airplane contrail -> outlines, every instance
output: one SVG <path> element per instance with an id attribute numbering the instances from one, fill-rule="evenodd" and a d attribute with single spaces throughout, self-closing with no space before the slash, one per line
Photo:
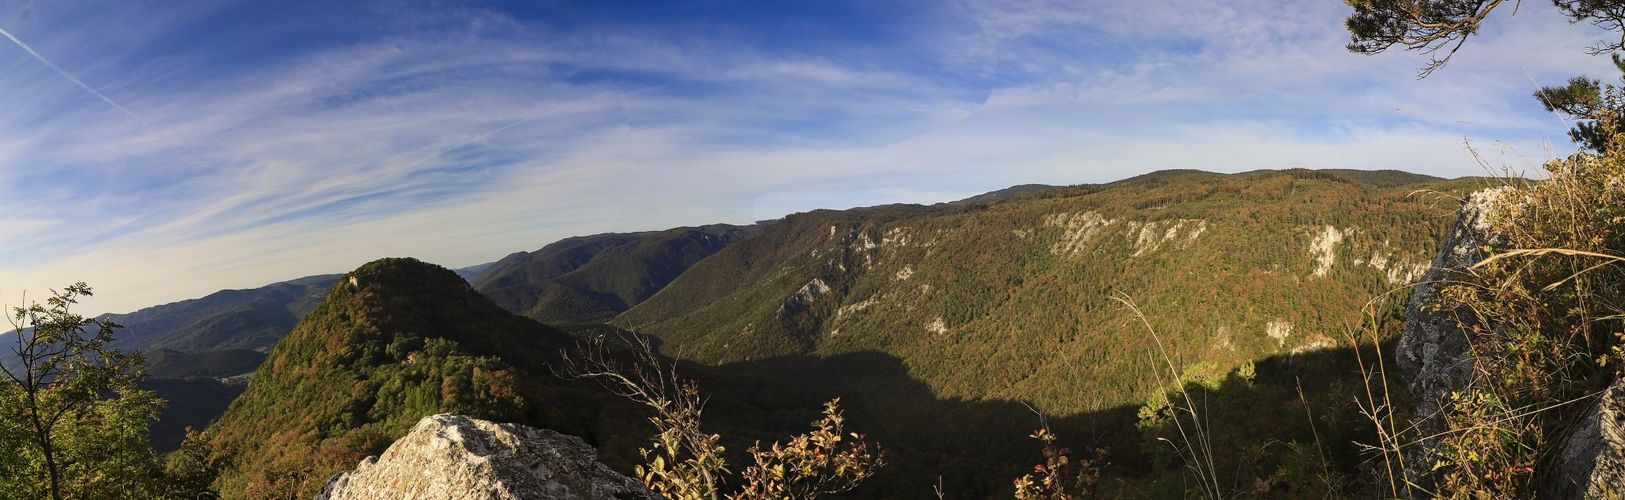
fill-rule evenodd
<path id="1" fill-rule="evenodd" d="M 40 54 L 27 44 L 1 27 L 0 35 L 9 40 L 37 60 L 67 80 L 100 99 L 112 107 L 147 126 L 151 126 L 151 124 L 58 66 Z"/>

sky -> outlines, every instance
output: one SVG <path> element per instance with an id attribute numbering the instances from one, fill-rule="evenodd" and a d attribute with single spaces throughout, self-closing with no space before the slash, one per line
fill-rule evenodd
<path id="1" fill-rule="evenodd" d="M 1418 81 L 1423 56 L 1397 51 L 1373 57 L 1346 52 L 1345 6 L 1337 0 L 1159 0 L 741 1 L 332 2 L 0 0 L 0 235 L 0 303 L 16 305 L 78 280 L 97 288 L 89 310 L 116 312 L 315 274 L 344 272 L 378 257 L 410 256 L 452 267 L 483 263 L 568 236 L 721 222 L 748 223 L 811 209 L 947 201 L 1023 183 L 1073 184 L 1110 181 L 1160 169 L 1189 168 L 1226 172 L 1297 167 L 1391 169 L 1454 177 L 1505 169 L 1535 175 L 1543 159 L 1573 151 L 1564 123 L 1529 98 L 1535 88 L 1579 74 L 1608 75 L 1607 59 L 1584 54 L 1600 35 L 1586 25 L 1570 25 L 1545 1 L 1524 2 L 1514 16 L 1502 11 L 1442 71 Z"/>

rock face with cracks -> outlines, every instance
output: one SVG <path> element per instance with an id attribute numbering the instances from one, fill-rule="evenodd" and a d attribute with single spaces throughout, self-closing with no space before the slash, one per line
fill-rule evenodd
<path id="1" fill-rule="evenodd" d="M 1453 225 L 1447 233 L 1432 263 L 1415 288 L 1408 302 L 1404 330 L 1396 348 L 1396 362 L 1415 402 L 1415 426 L 1420 436 L 1437 436 L 1445 426 L 1438 417 L 1441 402 L 1452 392 L 1468 383 L 1473 372 L 1473 361 L 1470 355 L 1470 333 L 1461 327 L 1462 311 L 1440 309 L 1438 294 L 1446 283 L 1460 278 L 1469 267 L 1487 257 L 1482 250 L 1496 242 L 1486 218 L 1495 208 L 1503 193 L 1499 190 L 1486 190 L 1471 195 L 1461 208 Z M 1433 459 L 1439 438 L 1435 437 L 1405 451 L 1406 467 L 1404 474 L 1410 483 L 1430 489 Z"/>
<path id="2" fill-rule="evenodd" d="M 581 439 L 544 429 L 514 424 L 502 424 L 450 414 L 424 417 L 409 433 L 390 446 L 381 456 L 366 458 L 352 471 L 335 475 L 316 498 L 322 499 L 658 499 L 637 481 L 619 474 L 596 460 L 596 452 Z"/>
<path id="3" fill-rule="evenodd" d="M 1547 494 L 1548 498 L 1618 498 L 1621 493 L 1625 493 L 1625 384 L 1625 380 L 1616 380 L 1585 415 L 1565 442 L 1557 458 L 1555 473 L 1548 483 Z"/>
<path id="4" fill-rule="evenodd" d="M 1432 436 L 1405 450 L 1407 481 L 1428 491 L 1434 487 L 1432 473 L 1441 433 L 1445 430 L 1439 414 L 1448 395 L 1472 382 L 1475 373 L 1471 347 L 1476 335 L 1462 325 L 1472 323 L 1472 317 L 1461 311 L 1440 307 L 1438 292 L 1449 281 L 1468 278 L 1469 267 L 1488 257 L 1483 251 L 1502 242 L 1487 223 L 1487 216 L 1497 210 L 1505 194 L 1504 188 L 1477 192 L 1465 202 L 1432 264 L 1415 289 L 1408 304 L 1404 331 L 1396 347 L 1396 361 L 1415 402 L 1413 424 L 1417 436 Z M 1544 495 L 1551 498 L 1612 498 L 1625 492 L 1625 412 L 1625 379 L 1616 379 L 1591 406 L 1560 444 L 1544 482 Z"/>

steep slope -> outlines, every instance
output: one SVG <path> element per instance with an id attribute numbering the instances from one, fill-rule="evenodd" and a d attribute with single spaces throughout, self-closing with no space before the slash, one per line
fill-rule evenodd
<path id="1" fill-rule="evenodd" d="M 1106 185 L 1059 188 L 979 205 L 923 207 L 897 206 L 798 214 L 763 226 L 760 232 L 698 264 L 659 293 L 613 320 L 613 325 L 658 337 L 675 352 L 708 364 L 797 355 L 830 356 L 874 350 L 899 357 L 909 373 L 941 397 L 1029 401 L 1048 413 L 1069 414 L 1139 403 L 1158 390 L 1156 343 L 1113 297 L 1128 297 L 1146 308 L 1170 355 L 1183 369 L 1203 363 L 1222 372 L 1252 360 L 1346 345 L 1346 328 L 1358 324 L 1367 299 L 1405 285 L 1425 270 L 1452 205 L 1448 198 L 1410 196 L 1420 188 L 1457 191 L 1479 184 L 1473 180 L 1444 182 L 1404 173 L 1292 170 L 1226 175 L 1195 171 L 1160 172 Z M 1378 303 L 1393 318 L 1397 300 Z"/>
<path id="2" fill-rule="evenodd" d="M 691 360 L 711 393 L 725 395 L 715 415 L 738 433 L 763 425 L 757 414 L 787 412 L 820 398 L 842 397 L 853 423 L 892 450 L 892 466 L 875 479 L 876 487 L 928 497 L 918 477 L 939 477 L 950 491 L 974 497 L 1009 497 L 1010 479 L 1030 470 L 1038 451 L 1027 435 L 1037 425 L 1036 408 L 1072 450 L 1108 449 L 1107 496 L 1170 497 L 1189 494 L 1188 464 L 1173 455 L 1184 442 L 1174 427 L 1170 391 L 1181 388 L 1196 396 L 1225 480 L 1255 495 L 1318 498 L 1374 491 L 1375 472 L 1354 446 L 1377 441 L 1355 402 L 1362 389 L 1361 362 L 1392 346 L 1409 284 L 1425 270 L 1460 196 L 1491 181 L 1480 179 L 1445 181 L 1405 173 L 1290 170 L 1227 175 L 1196 171 L 1164 171 L 1114 183 L 1039 190 L 989 202 L 930 206 L 900 205 L 798 214 L 763 225 L 759 233 L 701 262 L 662 291 L 610 322 L 617 327 L 659 338 L 664 352 Z M 1145 311 L 1154 337 L 1117 298 L 1130 299 Z M 1375 314 L 1376 336 L 1362 329 L 1367 306 Z"/>
<path id="3" fill-rule="evenodd" d="M 605 321 L 648 298 L 696 263 L 752 233 L 752 228 L 718 224 L 699 227 L 685 227 L 656 232 L 608 234 L 568 238 L 531 252 L 515 253 L 495 263 L 471 281 L 476 289 L 507 310 L 551 324 L 587 324 Z"/>
<path id="4" fill-rule="evenodd" d="M 323 301 L 273 349 L 244 392 L 210 430 L 213 442 L 233 456 L 234 468 L 223 474 L 219 484 L 226 495 L 256 498 L 312 495 L 331 473 L 351 466 L 361 457 L 379 452 L 423 416 L 449 411 L 500 421 L 542 423 L 558 429 L 566 421 L 591 421 L 599 407 L 580 400 L 557 409 L 546 404 L 579 400 L 560 382 L 550 381 L 546 363 L 570 342 L 565 334 L 498 308 L 451 271 L 410 259 L 385 259 L 365 265 L 339 279 Z"/>

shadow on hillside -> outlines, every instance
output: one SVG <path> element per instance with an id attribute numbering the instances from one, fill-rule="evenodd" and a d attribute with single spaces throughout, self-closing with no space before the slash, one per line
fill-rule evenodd
<path id="1" fill-rule="evenodd" d="M 839 396 L 848 416 L 848 431 L 864 432 L 886 450 L 889 466 L 855 494 L 865 497 L 931 497 L 939 481 L 951 498 L 1009 497 L 1010 482 L 1042 461 L 1039 443 L 1028 435 L 1041 424 L 1038 416 L 1020 401 L 941 399 L 925 383 L 912 377 L 900 359 L 881 352 L 860 352 L 824 358 L 796 356 L 713 366 L 684 363 L 680 370 L 698 379 L 708 396 L 707 425 L 724 436 L 730 451 L 737 454 L 756 441 L 768 442 L 807 430 L 824 401 Z M 1344 348 L 1260 359 L 1250 380 L 1239 373 L 1219 374 L 1209 385 L 1191 384 L 1186 387 L 1207 421 L 1222 487 L 1233 492 L 1295 495 L 1311 493 L 1312 487 L 1291 484 L 1296 479 L 1323 483 L 1319 478 L 1297 478 L 1307 466 L 1314 475 L 1327 470 L 1356 477 L 1363 461 L 1353 442 L 1372 442 L 1355 405 L 1356 395 L 1364 394 L 1354 350 Z M 1167 445 L 1150 436 L 1178 437 L 1172 426 L 1144 432 L 1137 425 L 1140 405 L 1127 405 L 1079 414 L 1047 416 L 1050 427 L 1061 436 L 1061 444 L 1076 450 L 1108 448 L 1107 487 L 1116 493 L 1137 496 L 1181 495 L 1196 486 Z M 1373 348 L 1363 350 L 1366 360 L 1375 360 Z M 733 464 L 744 464 L 743 456 L 731 459 Z"/>
<path id="2" fill-rule="evenodd" d="M 186 428 L 202 429 L 212 423 L 246 388 L 246 384 L 229 384 L 210 377 L 188 377 L 184 378 L 158 378 L 143 380 L 137 384 L 142 389 L 152 391 L 165 402 L 156 419 L 149 428 L 149 436 L 154 449 L 161 454 L 178 449 L 184 437 Z"/>

